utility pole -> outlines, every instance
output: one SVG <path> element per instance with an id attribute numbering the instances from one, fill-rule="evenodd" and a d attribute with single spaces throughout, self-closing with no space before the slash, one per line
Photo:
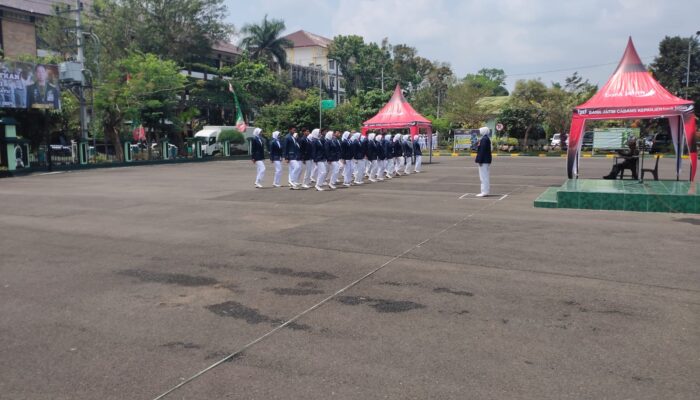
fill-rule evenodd
<path id="1" fill-rule="evenodd" d="M 79 96 L 80 112 L 80 130 L 82 139 L 87 139 L 87 113 L 84 93 L 85 81 L 84 71 L 85 71 L 84 61 L 85 62 L 83 49 L 84 41 L 82 27 L 81 13 L 83 8 L 83 4 L 80 0 L 76 0 L 76 28 L 77 50 L 77 57 L 76 61 L 80 64 L 81 70 L 81 79 L 79 83 L 79 88 L 78 92 Z"/>
<path id="2" fill-rule="evenodd" d="M 322 65 L 318 64 L 319 76 L 319 126 L 319 130 L 322 129 L 322 103 L 323 99 L 322 92 Z"/>

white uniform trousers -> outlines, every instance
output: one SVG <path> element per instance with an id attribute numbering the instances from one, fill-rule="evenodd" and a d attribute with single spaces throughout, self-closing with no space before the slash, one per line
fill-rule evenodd
<path id="1" fill-rule="evenodd" d="M 404 174 L 409 174 L 411 173 L 410 169 L 412 164 L 412 158 L 410 157 L 404 157 L 405 159 L 405 163 Z"/>
<path id="2" fill-rule="evenodd" d="M 296 160 L 291 160 L 290 163 L 290 167 L 291 181 L 295 184 L 299 184 L 301 183 L 300 179 L 300 175 L 302 170 L 302 161 Z"/>
<path id="3" fill-rule="evenodd" d="M 255 162 L 257 172 L 256 177 L 255 184 L 263 185 L 262 184 L 264 179 L 265 171 L 266 169 L 263 160 L 259 160 Z"/>
<path id="4" fill-rule="evenodd" d="M 315 180 L 318 174 L 318 167 L 317 163 L 313 162 L 312 163 L 311 177 L 312 181 Z"/>
<path id="5" fill-rule="evenodd" d="M 320 161 L 315 163 L 317 173 L 316 178 L 316 186 L 317 188 L 323 186 L 323 181 L 324 183 L 327 173 L 327 163 L 324 161 Z"/>
<path id="6" fill-rule="evenodd" d="M 308 161 L 304 161 L 305 166 L 304 179 L 303 184 L 308 185 L 310 185 L 311 181 L 310 182 L 314 162 L 311 160 L 306 160 Z"/>
<path id="7" fill-rule="evenodd" d="M 415 172 L 419 172 L 421 171 L 422 159 L 422 155 L 416 155 L 415 158 L 415 165 L 414 170 Z"/>
<path id="8" fill-rule="evenodd" d="M 404 163 L 404 157 L 402 156 L 398 156 L 400 157 L 396 157 L 395 162 L 395 172 L 396 174 L 400 173 Z"/>
<path id="9" fill-rule="evenodd" d="M 374 180 L 378 169 L 378 160 L 373 160 L 370 162 L 369 173 L 369 179 Z"/>
<path id="10" fill-rule="evenodd" d="M 355 176 L 355 183 L 359 184 L 363 182 L 364 177 L 365 165 L 365 161 L 366 160 L 362 159 L 360 160 L 356 160 L 355 171 L 354 170 Z"/>
<path id="11" fill-rule="evenodd" d="M 273 185 L 280 185 L 280 181 L 282 173 L 282 168 L 281 161 L 273 161 L 274 169 L 275 169 L 273 181 Z"/>
<path id="12" fill-rule="evenodd" d="M 481 194 L 485 195 L 489 194 L 490 188 L 490 164 L 484 163 L 479 164 L 478 171 L 479 169 L 479 176 L 481 183 Z"/>
<path id="13" fill-rule="evenodd" d="M 331 162 L 330 163 L 330 169 L 331 173 L 329 181 L 329 184 L 335 185 L 337 183 L 337 179 L 339 172 L 340 166 L 340 162 L 338 161 L 333 161 Z"/>
<path id="14" fill-rule="evenodd" d="M 344 178 L 343 183 L 346 184 L 351 184 L 352 180 L 352 176 L 354 164 L 353 160 L 344 160 L 345 166 L 344 165 L 343 176 Z"/>
<path id="15" fill-rule="evenodd" d="M 386 160 L 386 165 L 385 172 L 387 176 L 393 176 L 394 174 L 394 158 L 388 158 L 390 159 Z"/>

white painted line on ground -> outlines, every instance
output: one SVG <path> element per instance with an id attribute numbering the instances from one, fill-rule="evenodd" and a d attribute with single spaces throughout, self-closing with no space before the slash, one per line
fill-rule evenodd
<path id="1" fill-rule="evenodd" d="M 421 242 L 414 245 L 352 282 L 348 284 L 331 295 L 289 319 L 285 322 L 245 345 L 216 362 L 201 370 L 188 378 L 180 380 L 181 382 L 154 398 L 153 400 L 159 400 L 164 398 L 173 392 L 193 381 L 209 371 L 230 360 L 237 355 L 243 352 L 297 320 L 322 306 L 342 293 L 355 286 L 405 255 L 427 243 L 453 228 L 465 222 L 479 213 L 488 209 L 496 204 L 496 202 L 489 202 L 471 213 L 466 215 L 461 219 L 429 237 Z M 507 195 L 513 193 L 516 189 L 506 194 Z"/>

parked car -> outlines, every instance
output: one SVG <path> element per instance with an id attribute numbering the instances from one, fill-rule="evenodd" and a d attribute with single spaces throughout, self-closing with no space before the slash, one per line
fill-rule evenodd
<path id="1" fill-rule="evenodd" d="M 550 146 L 555 147 L 560 147 L 561 145 L 561 135 L 560 133 L 556 133 L 552 136 Z"/>
<path id="2" fill-rule="evenodd" d="M 586 133 L 585 131 L 583 138 L 582 147 L 587 148 L 591 148 L 593 147 L 594 139 L 594 132 L 592 131 L 587 131 Z"/>
<path id="3" fill-rule="evenodd" d="M 561 138 L 562 134 L 560 133 L 556 133 L 552 136 L 551 140 L 550 145 L 552 147 L 562 147 Z M 566 135 L 565 146 L 566 147 L 568 147 L 569 141 L 568 135 Z"/>
<path id="4" fill-rule="evenodd" d="M 647 136 L 644 142 L 647 150 L 651 153 L 655 153 L 669 151 L 673 148 L 673 141 L 670 134 L 666 132 L 656 133 L 657 134 Z"/>

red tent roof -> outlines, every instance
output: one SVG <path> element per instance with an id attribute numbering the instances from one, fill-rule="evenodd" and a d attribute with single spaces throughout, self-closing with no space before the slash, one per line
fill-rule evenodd
<path id="1" fill-rule="evenodd" d="M 624 54 L 617 68 L 606 84 L 587 102 L 575 108 L 578 109 L 636 107 L 689 105 L 694 102 L 676 97 L 663 87 L 645 68 L 638 54 L 630 37 Z"/>
<path id="2" fill-rule="evenodd" d="M 390 128 L 398 128 L 407 127 L 414 124 L 421 125 L 431 124 L 431 121 L 427 119 L 413 109 L 402 94 L 400 86 L 397 84 L 396 88 L 391 98 L 383 108 L 372 118 L 364 122 L 365 127 Z"/>

